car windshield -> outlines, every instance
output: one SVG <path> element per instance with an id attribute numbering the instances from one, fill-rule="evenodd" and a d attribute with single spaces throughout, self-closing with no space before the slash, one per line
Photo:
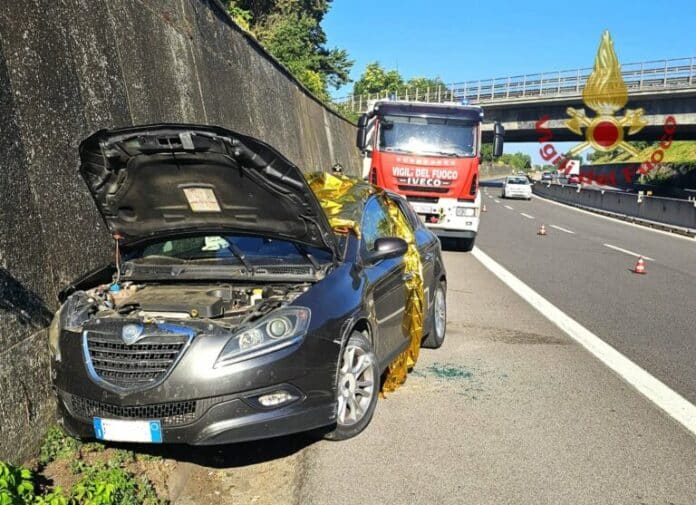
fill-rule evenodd
<path id="1" fill-rule="evenodd" d="M 391 116 L 387 115 L 380 120 L 379 140 L 380 150 L 388 152 L 402 152 L 418 154 L 460 157 L 470 157 L 475 155 L 476 149 L 476 126 L 469 121 L 457 119 L 398 116 Z"/>
<path id="2" fill-rule="evenodd" d="M 521 176 L 519 177 L 512 177 L 508 178 L 507 183 L 509 184 L 513 184 L 517 185 L 522 184 L 528 184 L 528 180 L 525 176 Z"/>
<path id="3" fill-rule="evenodd" d="M 192 261 L 199 260 L 213 260 L 241 262 L 240 255 L 253 264 L 261 264 L 267 261 L 276 261 L 280 258 L 284 261 L 308 261 L 307 254 L 320 263 L 331 261 L 332 257 L 329 251 L 289 241 L 256 236 L 232 235 L 206 235 L 173 239 L 156 242 L 130 252 L 128 260 L 137 259 L 145 260 L 165 257 L 180 260 Z"/>

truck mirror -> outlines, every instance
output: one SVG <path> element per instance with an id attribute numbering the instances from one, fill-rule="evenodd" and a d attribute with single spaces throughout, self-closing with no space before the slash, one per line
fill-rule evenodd
<path id="1" fill-rule="evenodd" d="M 503 154 L 504 140 L 504 127 L 498 121 L 494 125 L 494 137 L 493 156 L 498 157 Z"/>
<path id="2" fill-rule="evenodd" d="M 366 146 L 367 127 L 368 118 L 367 114 L 362 114 L 358 120 L 358 126 L 356 143 L 357 149 L 364 150 Z"/>

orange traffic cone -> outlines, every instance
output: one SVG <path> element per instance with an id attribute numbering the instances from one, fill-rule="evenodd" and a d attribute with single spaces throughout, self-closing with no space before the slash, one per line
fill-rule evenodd
<path id="1" fill-rule="evenodd" d="M 538 230 L 537 234 L 543 236 L 547 235 L 546 234 L 546 232 L 544 224 L 541 224 L 541 225 Z"/>
<path id="2" fill-rule="evenodd" d="M 487 212 L 487 209 L 485 203 L 482 207 L 482 212 Z"/>
<path id="3" fill-rule="evenodd" d="M 634 269 L 634 273 L 639 274 L 647 274 L 646 269 L 645 262 L 642 256 L 640 257 L 639 257 Z"/>

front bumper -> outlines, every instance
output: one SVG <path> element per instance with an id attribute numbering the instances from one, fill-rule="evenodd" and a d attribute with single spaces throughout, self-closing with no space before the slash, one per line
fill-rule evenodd
<path id="1" fill-rule="evenodd" d="M 308 407 L 304 399 L 298 400 L 288 405 L 274 409 L 261 409 L 248 400 L 249 396 L 271 391 L 268 389 L 250 392 L 242 395 L 229 395 L 194 401 L 195 407 L 192 414 L 181 414 L 165 417 L 126 418 L 109 414 L 116 409 L 106 409 L 102 415 L 107 418 L 133 420 L 158 420 L 162 425 L 162 442 L 196 445 L 210 445 L 234 443 L 280 436 L 306 431 L 326 426 L 335 422 L 336 414 L 335 402 L 326 402 Z M 82 439 L 95 439 L 93 418 L 86 415 L 89 411 L 75 406 L 85 404 L 84 399 L 58 390 L 59 404 L 59 413 L 62 424 L 68 433 Z M 174 402 L 167 404 L 147 405 L 141 406 L 152 411 L 163 405 L 167 405 L 174 409 L 184 402 Z M 278 385 L 274 389 L 288 388 L 288 385 Z M 94 407 L 90 412 L 97 413 Z"/>
<path id="2" fill-rule="evenodd" d="M 64 361 L 53 361 L 60 416 L 67 432 L 83 439 L 95 438 L 93 418 L 139 421 L 161 421 L 163 443 L 180 443 L 196 445 L 224 444 L 272 437 L 310 430 L 336 423 L 336 372 L 340 343 L 312 334 L 296 345 L 220 368 L 214 368 L 214 362 L 227 339 L 204 336 L 195 338 L 163 381 L 151 387 L 126 392 L 110 390 L 99 383 L 85 364 L 79 334 L 64 332 L 61 336 L 61 353 Z M 276 407 L 263 407 L 255 398 L 279 390 L 291 392 L 296 399 Z M 333 335 L 340 333 L 339 328 L 325 327 L 320 334 Z"/>

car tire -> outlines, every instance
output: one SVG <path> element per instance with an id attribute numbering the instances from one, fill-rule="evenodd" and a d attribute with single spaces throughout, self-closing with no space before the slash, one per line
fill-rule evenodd
<path id="1" fill-rule="evenodd" d="M 446 333 L 446 323 L 447 319 L 446 310 L 446 284 L 442 282 L 438 284 L 433 297 L 433 301 L 431 309 L 431 326 L 430 331 L 426 338 L 422 342 L 421 347 L 431 349 L 436 349 L 441 347 L 445 339 Z"/>
<path id="2" fill-rule="evenodd" d="M 337 441 L 345 440 L 357 436 L 367 427 L 371 420 L 377 403 L 380 385 L 380 373 L 378 361 L 371 343 L 367 337 L 358 331 L 354 331 L 349 338 L 343 350 L 340 358 L 337 382 L 337 421 L 334 429 L 323 436 L 327 439 Z"/>
<path id="3" fill-rule="evenodd" d="M 454 238 L 455 244 L 455 248 L 460 251 L 465 252 L 469 252 L 473 249 L 475 241 L 475 237 L 473 238 Z"/>

